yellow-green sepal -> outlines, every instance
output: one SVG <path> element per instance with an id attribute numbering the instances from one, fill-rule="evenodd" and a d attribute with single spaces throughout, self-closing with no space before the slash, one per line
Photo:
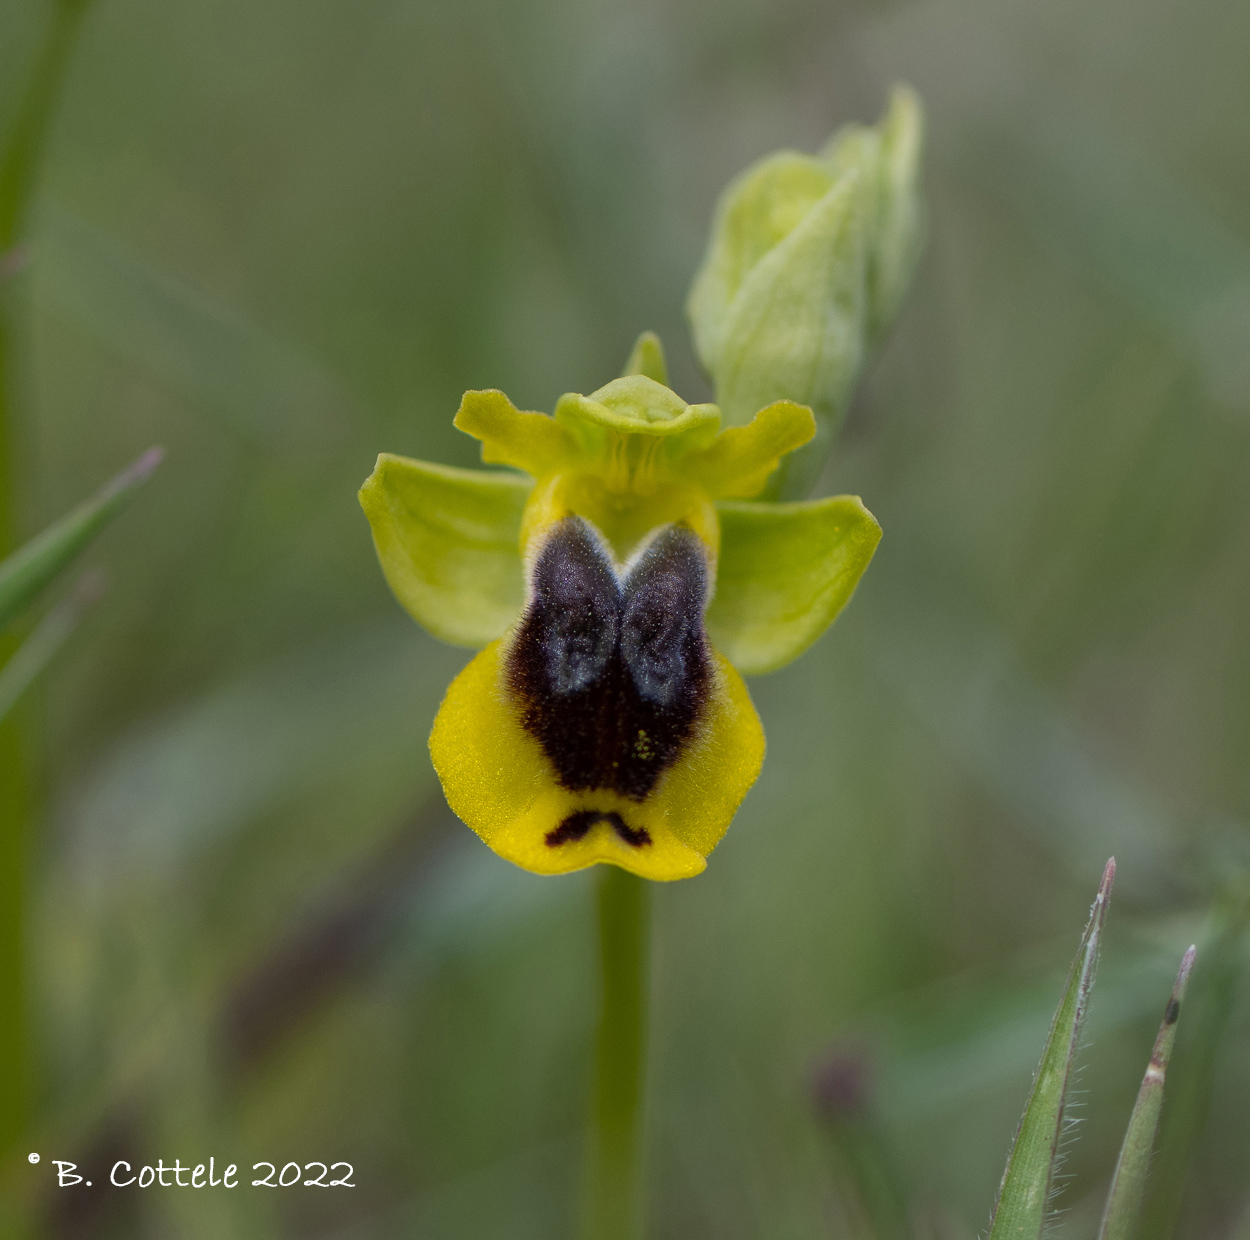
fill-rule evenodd
<path id="1" fill-rule="evenodd" d="M 894 321 L 908 287 L 923 245 L 924 225 L 919 179 L 924 130 L 923 112 L 916 93 L 903 85 L 894 88 L 886 113 L 876 127 L 846 126 L 833 135 L 818 157 L 834 180 L 850 168 L 863 169 L 866 180 L 867 210 L 867 334 L 870 348 L 879 343 Z"/>
<path id="2" fill-rule="evenodd" d="M 868 327 L 870 347 L 875 346 L 892 326 L 908 288 L 923 246 L 925 228 L 920 182 L 921 158 L 924 135 L 923 111 L 917 94 L 905 86 L 895 87 L 887 112 L 879 126 L 880 152 L 877 168 L 876 207 L 870 214 L 874 234 L 869 248 Z"/>
<path id="3" fill-rule="evenodd" d="M 637 374 L 643 375 L 662 385 L 667 386 L 668 380 L 666 359 L 662 343 L 658 335 L 652 331 L 643 331 L 637 339 L 621 373 L 622 377 Z"/>
<path id="4" fill-rule="evenodd" d="M 782 151 L 756 162 L 736 178 L 722 194 L 712 226 L 709 249 L 691 287 L 687 303 L 687 312 L 697 353 L 706 370 L 715 377 L 718 370 L 734 302 L 747 276 L 767 253 L 784 240 L 832 186 L 832 177 L 820 160 L 796 152 Z"/>
<path id="5" fill-rule="evenodd" d="M 806 502 L 784 503 L 719 503 L 721 544 L 715 595 L 705 618 L 712 645 L 740 671 L 751 675 L 777 670 L 807 649 L 829 626 L 849 600 L 881 537 L 880 525 L 857 497 L 843 496 Z"/>
<path id="6" fill-rule="evenodd" d="M 433 635 L 454 645 L 480 648 L 503 634 L 520 613 L 524 599 L 524 574 L 518 545 L 522 514 L 533 485 L 532 479 L 513 473 L 458 469 L 383 453 L 358 495 L 369 522 L 382 569 L 395 595 L 412 617 Z"/>

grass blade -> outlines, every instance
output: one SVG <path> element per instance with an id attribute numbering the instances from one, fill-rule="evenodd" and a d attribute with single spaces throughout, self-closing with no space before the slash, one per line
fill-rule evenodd
<path id="1" fill-rule="evenodd" d="M 4 717 L 57 654 L 78 625 L 86 609 L 100 598 L 103 592 L 103 578 L 95 572 L 85 574 L 76 584 L 70 594 L 48 612 L 0 671 L 0 720 Z"/>
<path id="2" fill-rule="evenodd" d="M 1175 985 L 1156 1039 L 1150 1060 L 1132 1113 L 1108 1196 L 1099 1233 L 1099 1240 L 1129 1240 L 1134 1233 L 1144 1197 L 1146 1179 L 1161 1111 L 1166 1071 L 1176 1037 L 1176 1025 L 1197 948 L 1192 945 L 1184 955 Z"/>
<path id="3" fill-rule="evenodd" d="M 0 564 L 0 628 L 7 624 L 62 570 L 75 558 L 126 504 L 134 490 L 150 476 L 163 457 L 163 449 L 153 448 L 112 479 L 92 497 L 31 540 Z"/>
<path id="4" fill-rule="evenodd" d="M 1240 982 L 1245 969 L 1247 935 L 1250 930 L 1250 892 L 1244 877 L 1231 884 L 1216 902 L 1189 988 L 1186 1029 L 1179 1036 L 1180 1051 L 1174 1071 L 1167 1109 L 1162 1116 L 1154 1174 L 1150 1177 L 1146 1207 L 1138 1240 L 1172 1240 L 1180 1234 L 1189 1175 L 1202 1159 L 1202 1145 L 1221 1049 L 1229 1032 Z"/>
<path id="5" fill-rule="evenodd" d="M 233 308 L 148 260 L 143 253 L 70 212 L 45 204 L 40 211 L 37 294 L 55 310 L 88 329 L 117 356 L 154 379 L 194 409 L 208 415 L 252 445 L 271 452 L 313 454 L 330 452 L 344 443 L 352 420 L 351 404 L 335 378 L 292 343 L 276 338 Z"/>
<path id="6" fill-rule="evenodd" d="M 1054 1019 L 1026 1109 L 1022 1117 L 1000 1187 L 991 1224 L 989 1240 L 1037 1240 L 1043 1233 L 1059 1155 L 1067 1093 L 1081 1028 L 1093 983 L 1103 926 L 1115 872 L 1114 857 L 1107 864 L 1068 982 Z"/>

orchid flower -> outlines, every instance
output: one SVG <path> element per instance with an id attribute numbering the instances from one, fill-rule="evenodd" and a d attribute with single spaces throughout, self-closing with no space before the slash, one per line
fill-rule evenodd
<path id="1" fill-rule="evenodd" d="M 659 340 L 645 334 L 621 377 L 587 396 L 565 394 L 551 415 L 521 411 L 499 390 L 467 392 L 454 425 L 481 441 L 483 463 L 505 469 L 463 470 L 382 453 L 360 493 L 384 573 L 396 596 L 416 621 L 441 640 L 481 649 L 451 685 L 434 723 L 429 749 L 451 808 L 498 854 L 533 872 L 556 875 L 606 861 L 652 880 L 698 875 L 759 773 L 765 748 L 763 729 L 741 675 L 774 671 L 813 643 L 845 605 L 878 544 L 880 528 L 858 498 L 845 496 L 802 502 L 755 502 L 784 456 L 811 440 L 817 429 L 811 409 L 788 400 L 771 402 L 744 425 L 723 428 L 716 404 L 688 404 L 668 387 Z"/>

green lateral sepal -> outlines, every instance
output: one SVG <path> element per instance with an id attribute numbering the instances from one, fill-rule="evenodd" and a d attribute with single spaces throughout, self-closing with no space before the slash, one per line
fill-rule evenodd
<path id="1" fill-rule="evenodd" d="M 360 501 L 369 521 L 380 563 L 390 587 L 411 616 L 436 637 L 455 645 L 480 648 L 503 634 L 519 614 L 525 597 L 519 543 L 522 514 L 534 482 L 520 474 L 452 468 L 384 453 L 359 492 Z"/>
<path id="2" fill-rule="evenodd" d="M 875 551 L 882 533 L 879 525 L 857 496 L 845 496 L 792 503 L 723 502 L 717 505 L 721 526 L 721 544 L 716 593 L 706 616 L 710 639 L 739 671 L 752 675 L 776 670 L 798 656 L 820 636 L 846 605 Z"/>

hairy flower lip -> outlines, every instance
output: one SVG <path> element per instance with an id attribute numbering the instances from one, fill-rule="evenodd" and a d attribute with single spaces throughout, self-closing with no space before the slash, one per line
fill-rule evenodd
<path id="1" fill-rule="evenodd" d="M 558 784 L 538 745 L 525 733 L 503 690 L 501 668 L 502 639 L 478 654 L 451 684 L 430 736 L 430 754 L 453 811 L 499 855 L 537 874 L 561 874 L 606 861 L 658 882 L 692 877 L 705 869 L 707 855 L 723 835 L 737 807 L 758 775 L 764 756 L 764 734 L 744 682 L 722 658 L 714 655 L 718 690 L 713 696 L 713 714 L 681 763 L 670 770 L 657 793 L 640 804 L 616 792 L 600 790 L 568 791 Z M 606 821 L 596 823 L 581 839 L 551 847 L 546 836 L 579 810 L 619 814 L 632 830 L 646 829 L 651 843 L 642 847 L 625 843 Z"/>

